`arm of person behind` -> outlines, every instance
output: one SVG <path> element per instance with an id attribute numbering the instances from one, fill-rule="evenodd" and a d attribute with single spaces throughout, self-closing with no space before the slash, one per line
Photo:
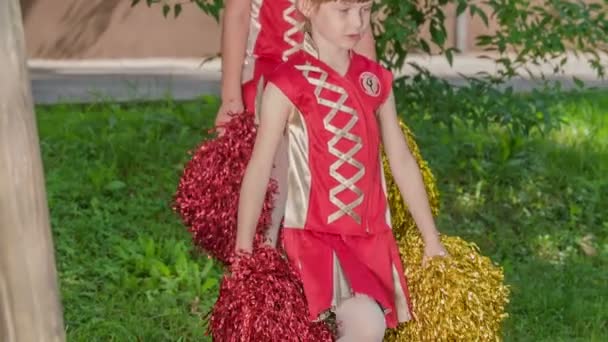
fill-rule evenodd
<path id="1" fill-rule="evenodd" d="M 276 152 L 282 139 L 292 104 L 286 96 L 273 83 L 268 83 L 263 94 L 261 108 L 261 116 L 255 143 L 251 158 L 247 166 L 241 186 L 238 211 L 237 226 L 236 251 L 251 252 L 253 248 L 253 242 L 256 228 L 262 208 L 270 177 Z"/>
<path id="2" fill-rule="evenodd" d="M 446 255 L 446 251 L 440 241 L 439 234 L 436 227 L 422 177 L 417 163 L 408 146 L 398 121 L 394 96 L 391 90 L 389 97 L 380 108 L 378 113 L 383 143 L 394 180 L 416 223 L 425 244 L 425 257 L 442 256 Z"/>
<path id="3" fill-rule="evenodd" d="M 245 59 L 249 30 L 251 10 L 251 0 L 226 0 L 223 16 L 221 48 L 222 62 L 221 97 L 221 105 L 216 117 L 215 123 L 216 125 L 226 122 L 230 119 L 229 113 L 241 113 L 244 109 L 241 87 L 242 77 L 242 70 Z"/>

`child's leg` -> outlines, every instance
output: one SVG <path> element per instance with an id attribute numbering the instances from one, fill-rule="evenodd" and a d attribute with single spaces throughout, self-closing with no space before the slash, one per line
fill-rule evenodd
<path id="1" fill-rule="evenodd" d="M 272 179 L 276 180 L 278 187 L 278 192 L 275 197 L 274 208 L 272 215 L 272 222 L 266 234 L 267 239 L 267 243 L 276 248 L 281 221 L 284 215 L 287 196 L 288 157 L 287 146 L 287 138 L 284 136 L 277 150 L 271 175 Z"/>
<path id="2" fill-rule="evenodd" d="M 339 335 L 338 342 L 382 342 L 386 328 L 386 324 L 384 314 L 376 301 L 369 297 L 364 295 L 358 295 L 346 300 L 336 308 L 336 317 L 339 329 Z"/>

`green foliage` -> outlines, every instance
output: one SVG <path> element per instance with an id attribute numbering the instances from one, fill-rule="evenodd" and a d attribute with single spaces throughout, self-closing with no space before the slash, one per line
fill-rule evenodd
<path id="1" fill-rule="evenodd" d="M 48 196 L 68 339 L 72 341 L 205 341 L 202 319 L 215 300 L 221 270 L 210 260 L 193 252 L 191 243 L 185 229 L 171 210 L 171 203 L 180 172 L 188 156 L 186 151 L 195 147 L 213 121 L 211 113 L 215 113 L 218 103 L 216 98 L 208 98 L 184 104 L 177 104 L 170 100 L 144 104 L 124 104 L 62 105 L 38 107 L 37 111 Z"/>
<path id="2" fill-rule="evenodd" d="M 505 77 L 513 77 L 520 68 L 526 70 L 526 64 L 534 64 L 544 62 L 552 62 L 554 67 L 553 72 L 560 73 L 568 58 L 565 54 L 568 49 L 578 52 L 585 53 L 589 63 L 595 70 L 598 76 L 604 77 L 605 71 L 605 66 L 601 65 L 599 51 L 605 52 L 608 41 L 608 20 L 606 16 L 606 3 L 587 3 L 580 1 L 558 0 L 545 0 L 540 3 L 531 1 L 498 0 L 491 0 L 486 3 L 491 9 L 489 14 L 497 20 L 498 26 L 496 33 L 477 37 L 477 45 L 487 50 L 499 53 L 501 57 L 495 61 L 503 67 L 499 75 Z M 510 50 L 515 54 L 511 58 L 506 55 Z"/>
<path id="3" fill-rule="evenodd" d="M 581 54 L 601 78 L 605 72 L 598 53 L 608 47 L 608 21 L 606 17 L 606 6 L 599 3 L 590 4 L 565 0 L 547 0 L 540 3 L 524 0 L 491 0 L 482 2 L 462 0 L 432 0 L 420 2 L 393 0 L 382 0 L 375 5 L 383 20 L 374 23 L 379 59 L 394 70 L 402 70 L 409 52 L 420 51 L 430 54 L 434 51 L 440 51 L 451 65 L 456 49 L 446 44 L 447 27 L 444 10 L 446 5 L 455 4 L 458 13 L 480 18 L 488 26 L 490 18 L 496 25 L 494 31 L 476 37 L 476 47 L 487 52 L 482 58 L 493 60 L 497 67 L 497 74 L 482 74 L 468 78 L 463 86 L 453 86 L 444 80 L 434 77 L 431 72 L 414 64 L 417 74 L 396 79 L 395 90 L 399 109 L 414 120 L 424 118 L 452 127 L 458 123 L 476 126 L 500 125 L 512 131 L 527 134 L 536 130 L 546 132 L 558 126 L 562 120 L 558 112 L 551 111 L 551 105 L 561 92 L 560 85 L 547 81 L 545 73 L 533 74 L 530 67 L 548 63 L 553 66 L 552 73 L 559 74 L 568 60 L 568 49 Z M 503 85 L 508 81 L 523 74 L 542 81 L 541 90 L 533 90 L 531 96 L 523 97 L 516 95 L 513 87 Z M 429 40 L 420 36 L 423 32 L 428 33 Z M 576 84 L 582 87 L 582 81 L 575 79 Z M 536 96 L 541 92 L 552 96 Z"/>
<path id="4" fill-rule="evenodd" d="M 540 2 L 528 0 L 427 0 L 423 1 L 379 0 L 374 5 L 378 20 L 373 22 L 379 60 L 395 71 L 402 70 L 410 52 L 441 53 L 451 65 L 457 49 L 447 43 L 448 29 L 446 25 L 446 6 L 453 5 L 457 13 L 481 19 L 487 28 L 491 20 L 497 26 L 490 32 L 476 37 L 476 46 L 489 53 L 482 58 L 492 59 L 496 63 L 498 72 L 492 75 L 481 74 L 474 78 L 470 78 L 465 86 L 457 87 L 436 78 L 427 70 L 415 65 L 419 72 L 413 76 L 405 76 L 396 81 L 396 94 L 399 107 L 406 115 L 429 117 L 434 121 L 453 126 L 457 121 L 476 126 L 486 126 L 497 123 L 514 131 L 528 133 L 538 129 L 548 131 L 559 125 L 561 118 L 550 112 L 548 104 L 514 96 L 512 88 L 498 87 L 518 75 L 527 74 L 534 78 L 546 79 L 546 74 L 533 75 L 529 67 L 545 63 L 552 65 L 552 73 L 561 73 L 569 57 L 566 53 L 569 49 L 582 55 L 599 76 L 603 78 L 605 71 L 598 52 L 608 52 L 608 20 L 606 16 L 606 2 L 585 3 L 581 1 L 561 0 L 544 0 Z M 175 18 L 180 14 L 182 3 L 196 3 L 201 10 L 217 18 L 223 5 L 222 0 L 194 1 L 147 0 L 148 5 L 162 3 L 165 17 L 173 11 Z M 561 90 L 547 81 L 544 87 L 556 92 Z M 582 87 L 582 81 L 575 79 L 576 84 Z"/>
<path id="5" fill-rule="evenodd" d="M 510 316 L 505 325 L 504 333 L 505 341 L 605 341 L 608 337 L 608 298 L 602 294 L 608 283 L 608 221 L 601 203 L 608 203 L 608 95 L 605 91 L 566 94 L 555 100 L 553 109 L 565 120 L 561 127 L 543 135 L 535 133 L 526 136 L 508 131 L 496 125 L 474 129 L 457 123 L 451 131 L 429 122 L 411 121 L 423 153 L 437 177 L 441 196 L 441 210 L 438 222 L 440 229 L 477 243 L 483 252 L 504 267 L 506 278 L 512 289 L 511 302 L 508 309 Z"/>
<path id="6" fill-rule="evenodd" d="M 567 0 L 544 0 L 540 2 L 528 0 L 487 0 L 483 1 L 463 0 L 430 0 L 420 1 L 380 0 L 375 2 L 375 11 L 380 19 L 374 21 L 373 26 L 377 41 L 378 56 L 389 67 L 398 70 L 404 66 L 408 53 L 415 51 L 422 51 L 431 54 L 432 47 L 438 49 L 451 64 L 457 49 L 448 45 L 448 28 L 446 28 L 446 6 L 451 5 L 455 6 L 457 15 L 469 14 L 472 18 L 479 17 L 488 28 L 491 19 L 497 26 L 493 33 L 482 34 L 475 38 L 477 46 L 485 51 L 498 53 L 493 59 L 500 67 L 499 78 L 506 79 L 516 76 L 520 69 L 526 70 L 528 65 L 544 62 L 554 62 L 554 73 L 560 72 L 568 58 L 564 54 L 569 49 L 583 53 L 599 76 L 604 76 L 605 69 L 600 60 L 599 51 L 608 52 L 608 18 L 606 18 L 606 4 L 599 1 L 590 3 Z M 172 12 L 176 18 L 181 13 L 183 4 L 194 4 L 201 10 L 217 19 L 223 6 L 223 0 L 186 0 L 182 1 L 162 0 L 146 0 L 147 5 L 161 4 L 164 16 Z M 430 39 L 419 37 L 422 32 L 427 32 Z M 137 5 L 141 0 L 132 0 L 132 6 Z"/>
<path id="7" fill-rule="evenodd" d="M 158 242 L 149 237 L 140 236 L 135 240 L 116 239 L 113 252 L 117 257 L 117 262 L 113 264 L 106 274 L 111 281 L 108 286 L 118 290 L 144 295 L 150 298 L 165 294 L 170 296 L 192 298 L 203 295 L 218 285 L 217 272 L 210 273 L 213 269 L 214 263 L 212 259 L 200 260 L 201 265 L 192 259 L 191 247 L 183 240 L 169 239 Z"/>
<path id="8" fill-rule="evenodd" d="M 209 311 L 217 295 L 217 284 L 222 270 L 206 258 L 191 251 L 190 237 L 169 207 L 181 170 L 189 157 L 186 151 L 195 147 L 213 122 L 218 103 L 214 97 L 178 104 L 171 101 L 136 104 L 61 105 L 37 107 L 37 116 L 68 340 L 79 341 L 208 341 L 200 318 Z M 542 135 L 534 132 L 524 135 L 495 124 L 473 128 L 458 121 L 451 128 L 428 120 L 405 119 L 412 127 L 421 150 L 436 176 L 441 197 L 438 227 L 446 233 L 460 236 L 479 245 L 483 253 L 502 265 L 513 293 L 504 332 L 505 341 L 604 341 L 608 339 L 608 299 L 604 293 L 608 285 L 608 221 L 604 212 L 608 198 L 608 92 L 563 93 L 559 98 L 549 94 L 517 95 L 532 102 L 543 98 L 550 111 L 565 119 L 562 126 Z M 515 105 L 501 102 L 507 109 Z"/>
<path id="9" fill-rule="evenodd" d="M 444 126 L 452 130 L 455 126 L 464 124 L 475 128 L 480 127 L 488 128 L 493 125 L 498 125 L 507 129 L 512 133 L 527 135 L 533 132 L 548 132 L 561 124 L 564 119 L 560 116 L 564 113 L 556 109 L 555 104 L 563 94 L 558 84 L 547 84 L 533 89 L 525 95 L 515 91 L 514 86 L 497 87 L 495 83 L 489 82 L 483 78 L 469 77 L 463 85 L 456 87 L 450 85 L 446 80 L 434 77 L 429 71 L 418 67 L 418 71 L 414 76 L 400 78 L 395 81 L 394 88 L 395 93 L 399 95 L 397 102 L 398 109 L 410 122 L 427 121 L 439 126 Z"/>
<path id="10" fill-rule="evenodd" d="M 376 4 L 376 9 L 383 19 L 374 23 L 378 46 L 378 53 L 382 61 L 396 70 L 403 67 L 408 53 L 412 51 L 423 51 L 430 54 L 432 48 L 438 49 L 451 62 L 456 49 L 446 45 L 447 34 L 445 9 L 448 4 L 456 5 L 457 14 L 469 14 L 472 18 L 479 17 L 488 28 L 491 19 L 496 25 L 494 32 L 476 36 L 476 44 L 479 49 L 496 54 L 492 59 L 500 66 L 498 77 L 502 82 L 517 75 L 519 70 L 525 70 L 531 64 L 553 61 L 555 74 L 561 72 L 568 57 L 565 54 L 568 48 L 587 54 L 586 57 L 599 76 L 604 76 L 604 66 L 601 65 L 598 51 L 607 51 L 608 35 L 608 20 L 606 16 L 606 3 L 585 3 L 581 1 L 559 0 L 532 1 L 526 0 L 489 0 L 483 1 L 457 0 L 430 0 L 419 2 L 414 1 L 382 0 Z M 419 33 L 427 32 L 431 39 L 419 38 Z"/>
<path id="11" fill-rule="evenodd" d="M 450 60 L 456 50 L 452 47 L 446 47 L 447 31 L 445 24 L 446 19 L 444 6 L 450 2 L 446 0 L 434 0 L 421 3 L 414 1 L 383 0 L 375 3 L 375 11 L 380 19 L 373 21 L 373 30 L 376 37 L 377 51 L 380 61 L 393 70 L 399 70 L 404 66 L 408 54 L 412 51 L 421 51 L 431 55 L 432 47 L 438 47 Z M 423 30 L 427 30 L 431 37 L 430 41 L 419 36 Z"/>
<path id="12" fill-rule="evenodd" d="M 220 12 L 224 5 L 222 0 L 145 0 L 147 6 L 150 7 L 154 5 L 161 5 L 163 16 L 168 17 L 171 13 L 175 19 L 181 14 L 184 5 L 194 5 L 205 13 L 210 15 L 219 21 Z M 132 0 L 131 7 L 135 6 L 141 2 L 141 0 Z"/>

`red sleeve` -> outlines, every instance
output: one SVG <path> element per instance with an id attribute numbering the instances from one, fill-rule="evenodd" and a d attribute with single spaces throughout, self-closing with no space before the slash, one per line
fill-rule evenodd
<path id="1" fill-rule="evenodd" d="M 293 103 L 297 103 L 297 100 L 301 93 L 298 89 L 297 84 L 300 80 L 294 77 L 293 68 L 287 64 L 283 64 L 280 66 L 268 76 L 268 82 L 272 83 L 283 92 L 284 95 Z"/>

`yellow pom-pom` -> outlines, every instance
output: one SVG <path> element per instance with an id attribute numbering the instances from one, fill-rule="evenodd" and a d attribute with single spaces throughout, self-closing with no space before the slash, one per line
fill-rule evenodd
<path id="1" fill-rule="evenodd" d="M 408 262 L 404 265 L 409 287 L 415 319 L 388 332 L 384 341 L 500 341 L 500 330 L 502 322 L 507 316 L 505 309 L 509 296 L 509 289 L 504 283 L 504 276 L 501 268 L 493 264 L 490 259 L 481 255 L 476 245 L 465 241 L 460 238 L 444 236 L 441 239 L 450 256 L 444 258 L 438 257 L 429 260 L 426 266 L 422 267 L 422 257 L 423 243 L 419 236 L 410 233 L 407 238 L 399 242 L 399 249 L 403 259 Z"/>
<path id="2" fill-rule="evenodd" d="M 493 264 L 490 259 L 481 255 L 476 245 L 455 237 L 442 236 L 442 242 L 450 255 L 444 258 L 437 257 L 430 260 L 422 267 L 423 242 L 417 234 L 408 234 L 398 243 L 403 260 L 407 261 L 404 265 L 409 287 L 415 319 L 387 332 L 385 341 L 499 341 L 501 324 L 506 316 L 505 307 L 508 302 L 509 290 L 504 283 L 504 276 L 501 268 Z"/>
<path id="3" fill-rule="evenodd" d="M 390 173 L 386 156 L 383 160 L 387 183 L 388 199 L 392 215 L 393 231 L 398 242 L 402 260 L 405 270 L 414 311 L 415 319 L 387 332 L 385 341 L 499 341 L 501 324 L 507 315 L 505 311 L 509 293 L 508 287 L 504 283 L 504 276 L 501 268 L 493 264 L 490 259 L 481 255 L 476 245 L 465 241 L 457 237 L 442 237 L 442 241 L 449 253 L 450 257 L 430 259 L 426 266 L 422 267 L 423 244 L 415 223 Z M 434 177 L 427 163 L 422 158 L 411 131 L 405 124 L 401 122 L 401 127 L 411 151 L 419 165 L 433 214 L 437 216 L 439 208 L 439 196 Z"/>
<path id="4" fill-rule="evenodd" d="M 392 216 L 393 232 L 398 241 L 408 230 L 415 229 L 415 223 L 407 207 L 402 198 L 398 188 L 395 184 L 390 172 L 387 158 L 383 154 L 383 165 L 386 176 L 388 195 L 388 199 Z M 422 175 L 432 212 L 437 216 L 439 209 L 439 195 L 436 184 L 435 178 L 430 169 L 427 162 L 423 159 L 416 143 L 412 131 L 401 121 L 401 128 L 410 149 L 419 166 Z"/>

